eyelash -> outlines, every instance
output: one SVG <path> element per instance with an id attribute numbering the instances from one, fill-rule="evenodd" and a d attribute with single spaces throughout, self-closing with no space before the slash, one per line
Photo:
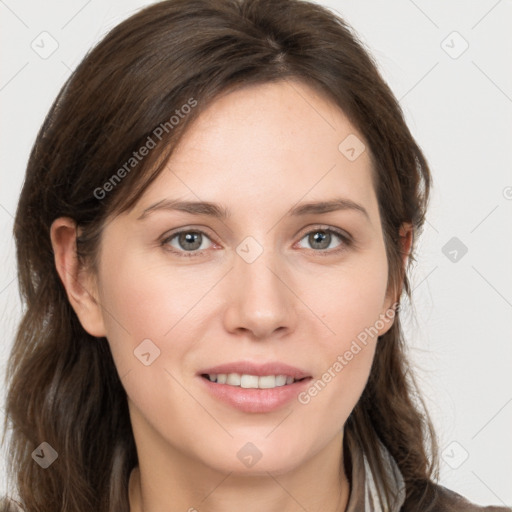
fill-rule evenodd
<path id="1" fill-rule="evenodd" d="M 319 232 L 334 234 L 341 239 L 342 243 L 340 247 L 333 249 L 323 249 L 319 250 L 311 249 L 307 249 L 321 256 L 327 256 L 340 253 L 348 249 L 353 245 L 353 241 L 349 236 L 338 230 L 333 228 L 322 226 L 308 231 L 302 235 L 299 241 L 306 237 L 308 235 Z M 201 229 L 183 229 L 172 234 L 166 237 L 161 241 L 161 245 L 165 250 L 182 257 L 196 257 L 201 255 L 207 249 L 190 251 L 180 251 L 169 248 L 168 243 L 182 233 L 195 233 L 200 234 L 210 239 L 210 236 Z"/>

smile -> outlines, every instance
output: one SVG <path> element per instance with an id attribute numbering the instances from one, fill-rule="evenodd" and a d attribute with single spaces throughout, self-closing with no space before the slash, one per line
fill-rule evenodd
<path id="1" fill-rule="evenodd" d="M 292 384 L 304 379 L 295 379 L 294 377 L 285 375 L 270 375 L 260 376 L 247 374 L 229 373 L 221 373 L 217 374 L 204 374 L 203 377 L 208 379 L 210 382 L 248 389 L 271 389 Z"/>

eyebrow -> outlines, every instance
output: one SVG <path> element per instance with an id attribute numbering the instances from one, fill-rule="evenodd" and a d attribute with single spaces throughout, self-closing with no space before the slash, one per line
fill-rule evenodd
<path id="1" fill-rule="evenodd" d="M 184 201 L 168 199 L 163 199 L 145 209 L 136 220 L 141 220 L 147 217 L 150 213 L 161 210 L 180 211 L 197 215 L 205 215 L 220 219 L 226 219 L 231 216 L 231 212 L 227 208 L 215 203 L 203 201 Z M 292 216 L 301 216 L 311 214 L 323 214 L 335 211 L 344 210 L 359 212 L 370 220 L 367 210 L 361 205 L 347 198 L 335 198 L 327 201 L 311 202 L 303 203 L 290 209 L 288 213 Z"/>

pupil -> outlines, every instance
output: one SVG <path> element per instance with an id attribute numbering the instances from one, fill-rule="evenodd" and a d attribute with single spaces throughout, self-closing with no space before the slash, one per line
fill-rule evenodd
<path id="1" fill-rule="evenodd" d="M 180 245 L 187 250 L 191 250 L 198 249 L 201 245 L 201 233 L 196 233 L 191 232 L 187 233 L 182 233 L 179 238 Z M 187 248 L 187 244 L 189 244 L 188 246 Z"/>
<path id="2" fill-rule="evenodd" d="M 320 246 L 316 245 L 318 246 L 315 248 L 323 249 L 327 248 L 329 246 L 330 242 L 330 234 L 322 231 L 318 231 L 311 235 L 310 236 L 310 243 L 314 248 L 315 244 L 320 244 Z"/>

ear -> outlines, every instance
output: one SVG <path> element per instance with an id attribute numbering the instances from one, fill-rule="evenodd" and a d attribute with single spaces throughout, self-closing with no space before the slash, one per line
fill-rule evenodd
<path id="1" fill-rule="evenodd" d="M 396 296 L 393 295 L 393 290 L 389 290 L 387 294 L 386 294 L 385 307 L 380 317 L 385 325 L 382 329 L 379 329 L 379 336 L 381 336 L 387 332 L 392 325 L 397 307 L 402 291 L 402 282 L 398 294 L 395 289 Z M 399 230 L 399 239 L 400 249 L 402 256 L 402 270 L 405 276 L 405 272 L 413 242 L 413 227 L 411 223 L 403 223 Z"/>
<path id="2" fill-rule="evenodd" d="M 76 242 L 77 230 L 76 223 L 73 219 L 66 217 L 60 217 L 53 222 L 50 231 L 51 241 L 54 253 L 56 269 L 65 288 L 70 303 L 77 315 L 83 328 L 91 335 L 97 337 L 105 337 L 106 333 L 100 304 L 98 300 L 96 277 L 89 271 L 83 268 L 79 264 L 76 251 Z"/>
<path id="3" fill-rule="evenodd" d="M 403 261 L 403 268 L 405 271 L 412 246 L 413 238 L 413 227 L 411 223 L 403 223 L 399 231 L 399 241 L 401 245 L 401 249 Z"/>

